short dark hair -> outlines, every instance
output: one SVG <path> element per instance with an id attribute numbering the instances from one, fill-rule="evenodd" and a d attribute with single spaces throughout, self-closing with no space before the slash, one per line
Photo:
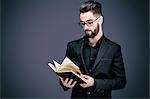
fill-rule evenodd
<path id="1" fill-rule="evenodd" d="M 80 14 L 83 13 L 90 11 L 94 13 L 92 14 L 98 14 L 102 15 L 102 9 L 101 11 L 102 8 L 101 3 L 98 2 L 94 0 L 90 0 L 86 2 L 81 5 L 80 10 Z"/>

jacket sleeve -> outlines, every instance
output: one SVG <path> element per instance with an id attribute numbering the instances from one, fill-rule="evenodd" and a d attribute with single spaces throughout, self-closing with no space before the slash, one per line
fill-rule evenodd
<path id="1" fill-rule="evenodd" d="M 122 56 L 121 51 L 121 47 L 119 46 L 116 51 L 114 56 L 112 66 L 113 64 L 112 69 L 112 75 L 113 75 L 112 79 L 94 79 L 95 81 L 95 85 L 96 89 L 101 90 L 101 89 L 108 90 L 112 90 L 121 89 L 125 87 L 126 83 L 126 79 L 124 65 Z"/>

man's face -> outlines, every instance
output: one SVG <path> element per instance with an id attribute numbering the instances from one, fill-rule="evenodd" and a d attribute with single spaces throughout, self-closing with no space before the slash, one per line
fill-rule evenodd
<path id="1" fill-rule="evenodd" d="M 89 11 L 90 12 L 81 13 L 80 16 L 80 23 L 82 26 L 84 30 L 85 34 L 88 38 L 93 38 L 98 34 L 99 30 L 99 25 L 100 25 L 98 21 L 99 17 L 98 15 L 93 15 L 93 13 Z"/>

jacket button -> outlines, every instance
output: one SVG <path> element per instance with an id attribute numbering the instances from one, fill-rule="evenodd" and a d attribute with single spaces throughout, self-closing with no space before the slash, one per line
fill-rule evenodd
<path id="1" fill-rule="evenodd" d="M 90 68 L 89 72 L 91 73 L 92 71 Z"/>
<path id="2" fill-rule="evenodd" d="M 101 90 L 101 93 L 104 93 L 104 90 Z"/>
<path id="3" fill-rule="evenodd" d="M 95 59 L 91 57 L 90 59 L 91 61 Z"/>
<path id="4" fill-rule="evenodd" d="M 92 93 L 88 92 L 86 93 L 89 95 Z"/>
<path id="5" fill-rule="evenodd" d="M 101 90 L 99 89 L 97 89 L 97 92 Z"/>

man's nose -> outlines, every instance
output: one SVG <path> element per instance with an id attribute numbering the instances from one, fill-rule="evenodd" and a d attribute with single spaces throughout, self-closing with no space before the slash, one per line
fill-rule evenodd
<path id="1" fill-rule="evenodd" d="M 88 28 L 87 24 L 84 25 L 84 30 L 87 30 Z"/>

